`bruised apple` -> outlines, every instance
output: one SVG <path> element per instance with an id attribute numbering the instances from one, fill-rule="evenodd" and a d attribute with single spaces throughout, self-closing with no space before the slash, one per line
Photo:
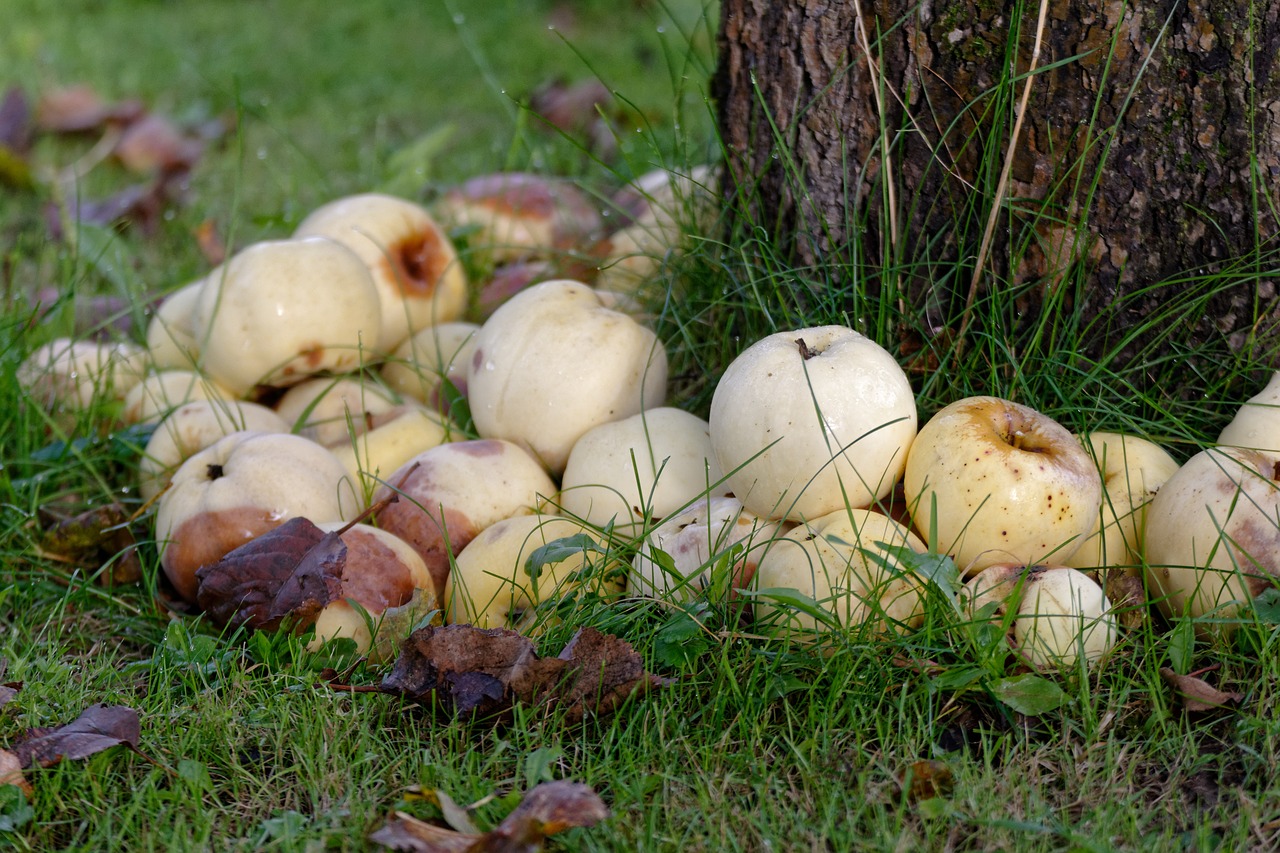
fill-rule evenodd
<path id="1" fill-rule="evenodd" d="M 423 559 L 433 579 L 436 592 L 443 592 L 452 559 L 483 529 L 504 518 L 535 512 L 556 494 L 556 486 L 540 465 L 525 451 L 511 442 L 483 439 L 440 444 L 413 457 L 385 479 L 387 484 L 376 490 L 371 500 L 376 504 L 394 492 L 401 497 L 375 514 L 376 525 L 407 541 Z"/>
<path id="2" fill-rule="evenodd" d="M 359 503 L 343 466 L 329 451 L 308 439 L 288 434 L 237 431 L 187 458 L 172 476 L 170 487 L 157 501 L 156 530 L 162 568 L 181 598 L 194 603 L 198 586 L 196 570 L 221 558 L 232 550 L 298 515 L 315 522 L 340 521 L 356 515 Z"/>

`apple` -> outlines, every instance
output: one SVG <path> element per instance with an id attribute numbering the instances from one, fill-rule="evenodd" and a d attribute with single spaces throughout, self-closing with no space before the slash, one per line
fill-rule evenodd
<path id="1" fill-rule="evenodd" d="M 900 477 L 918 425 L 913 391 L 903 370 L 885 349 L 851 328 L 833 325 L 774 333 L 752 344 L 732 361 L 715 387 L 709 417 L 711 444 L 732 491 L 750 511 L 765 517 L 795 520 L 815 519 L 848 507 L 866 507 L 891 491 Z"/>
<path id="2" fill-rule="evenodd" d="M 468 365 L 474 350 L 475 334 L 481 326 L 467 322 L 454 322 L 432 326 L 419 332 L 401 344 L 381 369 L 382 378 L 390 388 L 402 395 L 419 401 L 436 410 L 446 413 L 450 401 L 441 389 L 447 380 L 462 396 L 466 397 Z"/>
<path id="3" fill-rule="evenodd" d="M 353 437 L 363 434 L 377 418 L 397 409 L 401 404 L 394 394 L 375 382 L 348 376 L 333 378 L 316 378 L 303 381 L 289 388 L 281 397 L 274 408 L 294 432 L 331 449 L 350 444 Z"/>
<path id="4" fill-rule="evenodd" d="M 469 240 L 470 245 L 498 263 L 533 257 L 545 258 L 583 246 L 600 233 L 602 222 L 599 206 L 587 194 L 569 182 L 520 172 L 481 175 L 447 191 L 434 208 L 436 214 L 454 230 L 472 229 L 475 233 Z"/>
<path id="5" fill-rule="evenodd" d="M 215 400 L 226 401 L 233 398 L 232 394 L 199 372 L 190 369 L 174 368 L 150 373 L 125 396 L 122 419 L 125 424 L 151 423 L 158 421 L 181 405 L 196 400 Z"/>
<path id="6" fill-rule="evenodd" d="M 294 238 L 318 236 L 334 239 L 354 251 L 368 266 L 381 303 L 381 332 L 377 341 L 365 341 L 383 352 L 390 352 L 408 337 L 432 325 L 460 319 L 467 306 L 467 278 L 452 243 L 427 210 L 414 202 L 384 194 L 364 193 L 335 200 L 316 209 L 301 222 L 295 231 Z"/>
<path id="7" fill-rule="evenodd" d="M 313 638 L 307 647 L 313 652 L 334 639 L 345 638 L 353 640 L 358 654 L 368 654 L 374 647 L 374 634 L 366 617 L 376 623 L 390 609 L 403 606 L 410 601 L 416 590 L 425 591 L 427 599 L 421 606 L 425 612 L 439 607 L 428 570 L 416 552 L 406 542 L 387 532 L 366 524 L 354 524 L 340 534 L 346 553 L 341 579 L 341 597 L 322 608 L 315 621 Z M 342 529 L 346 524 L 338 520 L 316 524 L 321 531 L 328 533 Z"/>
<path id="8" fill-rule="evenodd" d="M 877 636 L 916 628 L 923 622 L 922 581 L 902 565 L 892 548 L 903 547 L 923 554 L 926 546 L 907 528 L 880 513 L 862 509 L 842 509 L 802 523 L 768 543 L 760 556 L 756 573 L 756 620 L 780 633 L 810 633 L 827 630 L 834 625 L 847 629 L 867 628 Z M 784 593 L 796 593 L 810 600 L 824 612 L 826 619 L 787 604 Z"/>
<path id="9" fill-rule="evenodd" d="M 60 337 L 46 343 L 29 354 L 16 371 L 16 380 L 34 404 L 52 413 L 64 413 L 87 409 L 95 403 L 121 402 L 131 389 L 141 381 L 145 373 L 146 353 L 140 347 L 129 342 L 108 342 Z"/>
<path id="10" fill-rule="evenodd" d="M 1276 370 L 1263 390 L 1244 403 L 1237 412 L 1233 419 L 1222 431 L 1217 442 L 1221 445 L 1249 448 L 1280 454 L 1280 370 Z"/>
<path id="11" fill-rule="evenodd" d="M 588 429 L 572 447 L 561 480 L 560 505 L 565 514 L 581 518 L 600 528 L 612 523 L 621 535 L 637 534 L 648 522 L 659 520 L 686 507 L 710 490 L 727 491 L 718 462 L 712 452 L 707 421 L 678 408 L 658 407 Z"/>
<path id="12" fill-rule="evenodd" d="M 188 602 L 195 602 L 198 584 L 195 571 L 295 516 L 303 516 L 316 523 L 354 518 L 360 503 L 342 465 L 328 450 L 305 438 L 285 433 L 234 432 L 186 459 L 172 475 L 171 485 L 157 500 L 156 527 L 161 566 L 179 595 Z"/>
<path id="13" fill-rule="evenodd" d="M 986 618 L 1008 622 L 1011 644 L 1021 657 L 1037 668 L 1070 668 L 1082 659 L 1089 664 L 1098 661 L 1113 648 L 1118 638 L 1118 624 L 1102 588 L 1084 573 L 1073 568 L 1055 565 L 1024 566 L 1013 562 L 988 566 L 966 582 L 962 594 L 967 611 L 973 619 Z"/>
<path id="14" fill-rule="evenodd" d="M 603 256 L 595 283 L 596 289 L 636 296 L 645 284 L 656 277 L 671 257 L 683 251 L 692 234 L 700 234 L 711 228 L 718 206 L 713 186 L 718 179 L 718 170 L 711 166 L 694 167 L 686 176 L 661 168 L 645 174 L 615 196 L 615 202 L 621 209 L 633 213 L 633 221 L 609 235 L 597 249 Z"/>
<path id="15" fill-rule="evenodd" d="M 1164 483 L 1148 508 L 1146 539 L 1147 583 L 1157 606 L 1168 618 L 1192 617 L 1201 634 L 1225 637 L 1233 633 L 1240 619 L 1251 616 L 1253 598 L 1280 584 L 1280 454 L 1234 447 L 1215 447 L 1196 453 Z"/>
<path id="16" fill-rule="evenodd" d="M 417 404 L 403 404 L 369 419 L 366 429 L 344 442 L 332 447 L 332 452 L 343 464 L 352 480 L 362 487 L 362 492 L 371 492 L 391 474 L 420 453 L 454 439 L 456 428 L 437 413 Z"/>
<path id="17" fill-rule="evenodd" d="M 1139 437 L 1108 432 L 1091 432 L 1080 438 L 1096 461 L 1102 477 L 1104 495 L 1099 514 L 1090 533 L 1073 555 L 1062 561 L 1065 565 L 1081 569 L 1119 567 L 1136 576 L 1140 571 L 1147 506 L 1162 484 L 1180 467 L 1170 454 L 1154 442 Z"/>
<path id="18" fill-rule="evenodd" d="M 618 592 L 618 584 L 611 574 L 609 549 L 593 528 L 566 517 L 536 514 L 505 518 L 483 529 L 458 555 L 455 568 L 450 574 L 443 595 L 446 623 L 469 623 L 481 628 L 510 627 L 527 635 L 548 623 L 538 621 L 537 605 L 586 590 L 603 594 Z M 570 553 L 531 572 L 529 562 L 536 550 L 550 543 L 573 536 L 582 547 L 569 549 Z"/>
<path id="19" fill-rule="evenodd" d="M 401 498 L 375 514 L 375 524 L 407 541 L 423 559 L 433 578 L 436 592 L 443 593 L 452 560 L 482 529 L 504 518 L 538 511 L 555 495 L 556 486 L 541 466 L 525 450 L 510 442 L 482 439 L 441 444 L 416 455 L 391 474 L 371 498 L 376 504 L 395 491 Z"/>
<path id="20" fill-rule="evenodd" d="M 1070 558 L 1097 523 L 1102 499 L 1102 480 L 1095 460 L 1068 430 L 1048 416 L 1026 406 L 992 396 L 977 396 L 960 399 L 939 411 L 921 429 L 909 453 L 904 478 L 904 489 L 916 530 L 927 539 L 936 520 L 937 541 L 930 546 L 952 557 L 966 576 L 998 563 L 1033 564 L 1050 561 L 1060 563 Z"/>
<path id="21" fill-rule="evenodd" d="M 153 431 L 139 462 L 139 495 L 147 502 L 152 501 L 167 485 L 172 474 L 187 458 L 233 432 L 249 431 L 287 433 L 290 427 L 273 411 L 265 406 L 245 401 L 224 401 L 196 400 L 180 406 L 165 416 Z"/>
<path id="22" fill-rule="evenodd" d="M 164 298 L 154 312 L 148 324 L 146 336 L 146 348 L 152 365 L 156 370 L 171 369 L 193 369 L 199 364 L 199 344 L 196 331 L 193 325 L 193 317 L 204 282 L 203 277 L 185 285 Z M 217 277 L 221 275 L 220 269 L 216 269 L 207 277 Z"/>
<path id="23" fill-rule="evenodd" d="M 586 431 L 601 424 L 622 419 L 665 403 L 668 358 L 654 332 L 627 316 L 604 307 L 598 294 L 586 284 L 570 280 L 553 280 L 525 289 L 500 307 L 477 331 L 467 379 L 469 404 L 475 427 L 481 436 L 514 441 L 529 450 L 555 476 L 564 470 L 571 448 Z"/>
<path id="24" fill-rule="evenodd" d="M 782 522 L 760 518 L 748 510 L 735 497 L 715 496 L 694 503 L 690 508 L 667 517 L 647 535 L 634 557 L 627 590 L 633 594 L 662 598 L 682 603 L 716 590 L 718 579 L 711 575 L 718 563 L 737 548 L 724 588 L 732 595 L 733 590 L 750 588 L 756 574 L 761 550 L 785 528 Z M 660 553 L 668 557 L 672 565 L 664 567 Z"/>
<path id="25" fill-rule="evenodd" d="M 352 250 L 329 238 L 313 237 L 303 239 L 264 241 L 248 246 L 228 260 L 221 275 L 206 278 L 193 317 L 205 370 L 213 379 L 238 396 L 245 396 L 257 386 L 289 386 L 321 372 L 343 373 L 360 366 L 380 338 L 381 307 L 377 289 L 364 262 Z"/>

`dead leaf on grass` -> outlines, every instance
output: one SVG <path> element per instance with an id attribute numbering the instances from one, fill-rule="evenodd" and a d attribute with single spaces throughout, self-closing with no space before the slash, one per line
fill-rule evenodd
<path id="1" fill-rule="evenodd" d="M 56 204 L 50 204 L 46 210 L 46 223 L 51 237 L 61 241 L 77 221 L 104 227 L 136 226 L 146 235 L 155 234 L 167 208 L 176 200 L 185 181 L 185 173 L 163 173 L 147 182 L 128 186 L 104 198 L 98 199 L 82 199 L 77 196 L 68 200 L 65 212 Z"/>
<path id="2" fill-rule="evenodd" d="M 110 123 L 130 123 L 145 113 L 145 108 L 139 100 L 131 99 L 114 104 L 105 101 L 88 85 L 76 85 L 45 92 L 38 101 L 35 113 L 35 125 L 41 132 L 58 133 L 84 133 L 98 130 Z"/>
<path id="3" fill-rule="evenodd" d="M 1244 694 L 1235 692 L 1222 692 L 1201 679 L 1190 675 L 1180 675 L 1168 667 L 1161 667 L 1160 672 L 1161 677 L 1172 689 L 1175 695 L 1188 713 L 1197 713 L 1221 709 L 1233 709 L 1244 699 Z"/>
<path id="4" fill-rule="evenodd" d="M 0 103 L 0 183 L 19 188 L 29 188 L 34 182 L 28 156 L 32 141 L 34 128 L 30 104 L 25 93 L 19 86 L 9 87 Z"/>
<path id="5" fill-rule="evenodd" d="M 899 781 L 911 801 L 917 802 L 949 795 L 954 787 L 953 773 L 946 763 L 935 760 L 918 760 L 911 763 L 900 776 Z"/>
<path id="6" fill-rule="evenodd" d="M 557 658 L 539 658 L 530 639 L 506 628 L 483 629 L 463 624 L 443 626 L 428 626 L 414 632 L 404 644 L 390 674 L 382 681 L 381 690 L 427 706 L 441 705 L 457 716 L 487 717 L 505 714 L 516 702 L 558 704 L 565 708 L 570 721 L 611 713 L 630 696 L 671 682 L 645 672 L 639 656 L 627 642 L 589 627 L 577 632 Z"/>
<path id="7" fill-rule="evenodd" d="M 23 683 L 19 681 L 15 682 L 11 681 L 0 684 L 0 707 L 2 707 L 17 696 L 17 693 L 22 689 Z M 7 669 L 7 660 L 0 656 L 0 677 L 2 677 Z"/>
<path id="8" fill-rule="evenodd" d="M 113 502 L 69 516 L 62 516 L 48 508 L 42 515 L 51 519 L 38 546 L 43 556 L 92 569 L 107 566 L 98 577 L 98 581 L 106 585 L 135 583 L 142 578 L 142 565 L 137 553 L 137 543 L 130 525 L 131 515 L 123 505 Z"/>
<path id="9" fill-rule="evenodd" d="M 571 828 L 593 826 L 609 816 L 609 809 L 589 785 L 565 780 L 540 783 L 533 788 L 499 826 L 487 833 L 469 833 L 445 828 L 399 813 L 386 825 L 372 834 L 369 840 L 388 848 L 416 853 L 531 853 L 542 849 L 546 838 Z"/>
<path id="10" fill-rule="evenodd" d="M 127 125 L 123 131 L 112 154 L 126 169 L 139 174 L 188 171 L 196 165 L 205 150 L 203 142 L 182 132 L 167 117 L 149 112 Z"/>
<path id="11" fill-rule="evenodd" d="M 342 589 L 341 578 L 347 550 L 338 532 L 325 533 L 307 518 L 297 517 L 235 549 L 216 562 L 197 570 L 197 604 L 218 626 L 247 627 L 260 630 L 275 630 L 287 616 L 303 625 L 310 624 L 325 606 L 341 597 Z"/>
<path id="12" fill-rule="evenodd" d="M 64 760 L 80 760 L 114 746 L 127 745 L 136 751 L 140 734 L 140 722 L 137 712 L 126 706 L 108 706 L 96 704 L 86 709 L 75 721 L 59 727 L 30 729 L 10 750 L 17 757 L 21 768 L 36 765 L 47 767 Z"/>
<path id="13" fill-rule="evenodd" d="M 225 260 L 228 253 L 226 245 L 218 231 L 216 223 L 212 220 L 206 218 L 193 229 L 193 235 L 202 256 L 211 267 L 217 266 Z"/>
<path id="14" fill-rule="evenodd" d="M 0 786 L 9 785 L 14 785 L 20 788 L 26 796 L 30 797 L 33 792 L 32 786 L 22 772 L 23 766 L 18 756 L 7 750 L 0 749 Z"/>

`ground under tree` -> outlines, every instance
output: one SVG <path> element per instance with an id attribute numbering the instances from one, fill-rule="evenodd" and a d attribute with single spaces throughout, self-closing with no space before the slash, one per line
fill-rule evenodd
<path id="1" fill-rule="evenodd" d="M 1088 0 L 1076 3 L 906 2 L 901 0 L 722 0 L 719 65 L 712 85 L 735 185 L 752 187 L 750 216 L 780 236 L 801 264 L 824 258 L 865 259 L 862 269 L 900 269 L 902 289 L 935 329 L 958 326 L 969 298 L 975 259 L 985 256 L 979 289 L 1026 285 L 1029 311 L 1049 291 L 1084 270 L 1083 311 L 1096 318 L 1094 351 L 1117 347 L 1120 336 L 1184 286 L 1189 276 L 1234 272 L 1190 320 L 1184 334 L 1252 350 L 1265 360 L 1280 361 L 1280 226 L 1280 2 L 1165 0 L 1150 5 Z M 1038 37 L 1039 51 L 1006 182 L 1001 178 Z M 1001 199 L 988 252 L 982 246 L 988 212 Z"/>

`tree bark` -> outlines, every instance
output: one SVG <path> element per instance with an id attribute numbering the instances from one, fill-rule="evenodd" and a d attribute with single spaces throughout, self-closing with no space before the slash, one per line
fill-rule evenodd
<path id="1" fill-rule="evenodd" d="M 935 330 L 954 325 L 963 313 L 990 206 L 999 198 L 998 226 L 982 278 L 983 287 L 1025 286 L 1032 303 L 1084 268 L 1083 312 L 1098 319 L 1092 350 L 1110 351 L 1129 329 L 1177 293 L 1180 279 L 1244 266 L 1241 286 L 1223 286 L 1189 325 L 1188 333 L 1202 340 L 1220 336 L 1269 360 L 1280 359 L 1280 312 L 1274 272 L 1280 232 L 1280 0 L 1158 0 L 1147 5 L 1095 0 L 1050 3 L 1022 130 L 1010 143 L 1019 100 L 1037 32 L 1038 4 L 974 0 L 955 2 L 882 0 L 722 0 L 719 65 L 712 84 L 732 179 L 755 201 L 746 215 L 779 233 L 802 264 L 822 258 L 866 262 L 855 269 L 902 269 L 902 290 Z M 1010 144 L 1015 147 L 1007 186 L 1000 192 L 1002 167 Z"/>

